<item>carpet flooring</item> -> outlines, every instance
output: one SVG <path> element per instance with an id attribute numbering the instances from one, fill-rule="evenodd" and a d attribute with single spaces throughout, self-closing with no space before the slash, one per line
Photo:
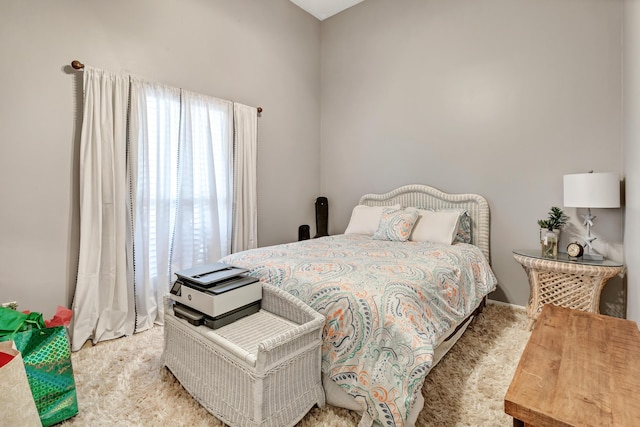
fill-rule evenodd
<path id="1" fill-rule="evenodd" d="M 59 425 L 64 427 L 79 426 L 225 426 L 200 406 L 182 387 L 168 370 L 161 366 L 160 358 L 163 344 L 163 327 L 155 327 L 151 330 L 128 337 L 105 342 L 91 347 L 86 347 L 72 355 L 79 407 L 79 414 Z M 428 375 L 423 388 L 425 405 L 417 421 L 417 427 L 444 426 L 512 426 L 512 419 L 503 412 L 503 399 L 529 335 L 525 310 L 508 306 L 491 304 L 483 312 L 452 349 Z M 357 413 L 327 405 L 323 408 L 313 408 L 297 426 L 304 427 L 321 426 L 356 427 L 360 417 Z"/>

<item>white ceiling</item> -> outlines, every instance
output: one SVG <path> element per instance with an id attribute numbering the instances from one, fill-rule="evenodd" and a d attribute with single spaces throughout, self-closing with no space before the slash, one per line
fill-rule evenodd
<path id="1" fill-rule="evenodd" d="M 290 0 L 295 4 L 314 16 L 321 21 L 357 4 L 365 0 Z"/>

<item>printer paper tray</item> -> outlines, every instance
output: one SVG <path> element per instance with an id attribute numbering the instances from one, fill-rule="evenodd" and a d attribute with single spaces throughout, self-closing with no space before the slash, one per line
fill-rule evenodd
<path id="1" fill-rule="evenodd" d="M 180 271 L 175 273 L 179 279 L 193 283 L 203 287 L 208 287 L 217 285 L 221 281 L 237 276 L 248 271 L 247 269 L 230 266 L 222 263 L 212 263 Z"/>

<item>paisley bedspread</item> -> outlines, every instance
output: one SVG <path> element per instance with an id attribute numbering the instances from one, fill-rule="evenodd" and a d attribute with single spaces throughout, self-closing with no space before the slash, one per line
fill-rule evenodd
<path id="1" fill-rule="evenodd" d="M 368 236 L 350 234 L 332 236 L 240 252 L 223 258 L 221 262 L 250 269 L 250 274 L 288 291 L 325 316 L 326 324 L 323 331 L 322 371 L 365 407 L 363 421 L 375 420 L 386 426 L 402 426 L 430 368 L 438 339 L 452 326 L 468 315 L 487 294 L 495 289 L 497 281 L 482 253 L 477 247 L 467 244 L 444 245 L 427 242 L 397 242 L 374 240 Z"/>

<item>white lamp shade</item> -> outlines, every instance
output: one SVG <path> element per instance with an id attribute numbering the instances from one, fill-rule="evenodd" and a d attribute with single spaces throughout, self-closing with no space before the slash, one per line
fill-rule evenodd
<path id="1" fill-rule="evenodd" d="M 564 207 L 595 208 L 616 208 L 620 207 L 620 183 L 618 173 L 610 172 L 605 173 L 588 173 L 564 175 Z"/>

